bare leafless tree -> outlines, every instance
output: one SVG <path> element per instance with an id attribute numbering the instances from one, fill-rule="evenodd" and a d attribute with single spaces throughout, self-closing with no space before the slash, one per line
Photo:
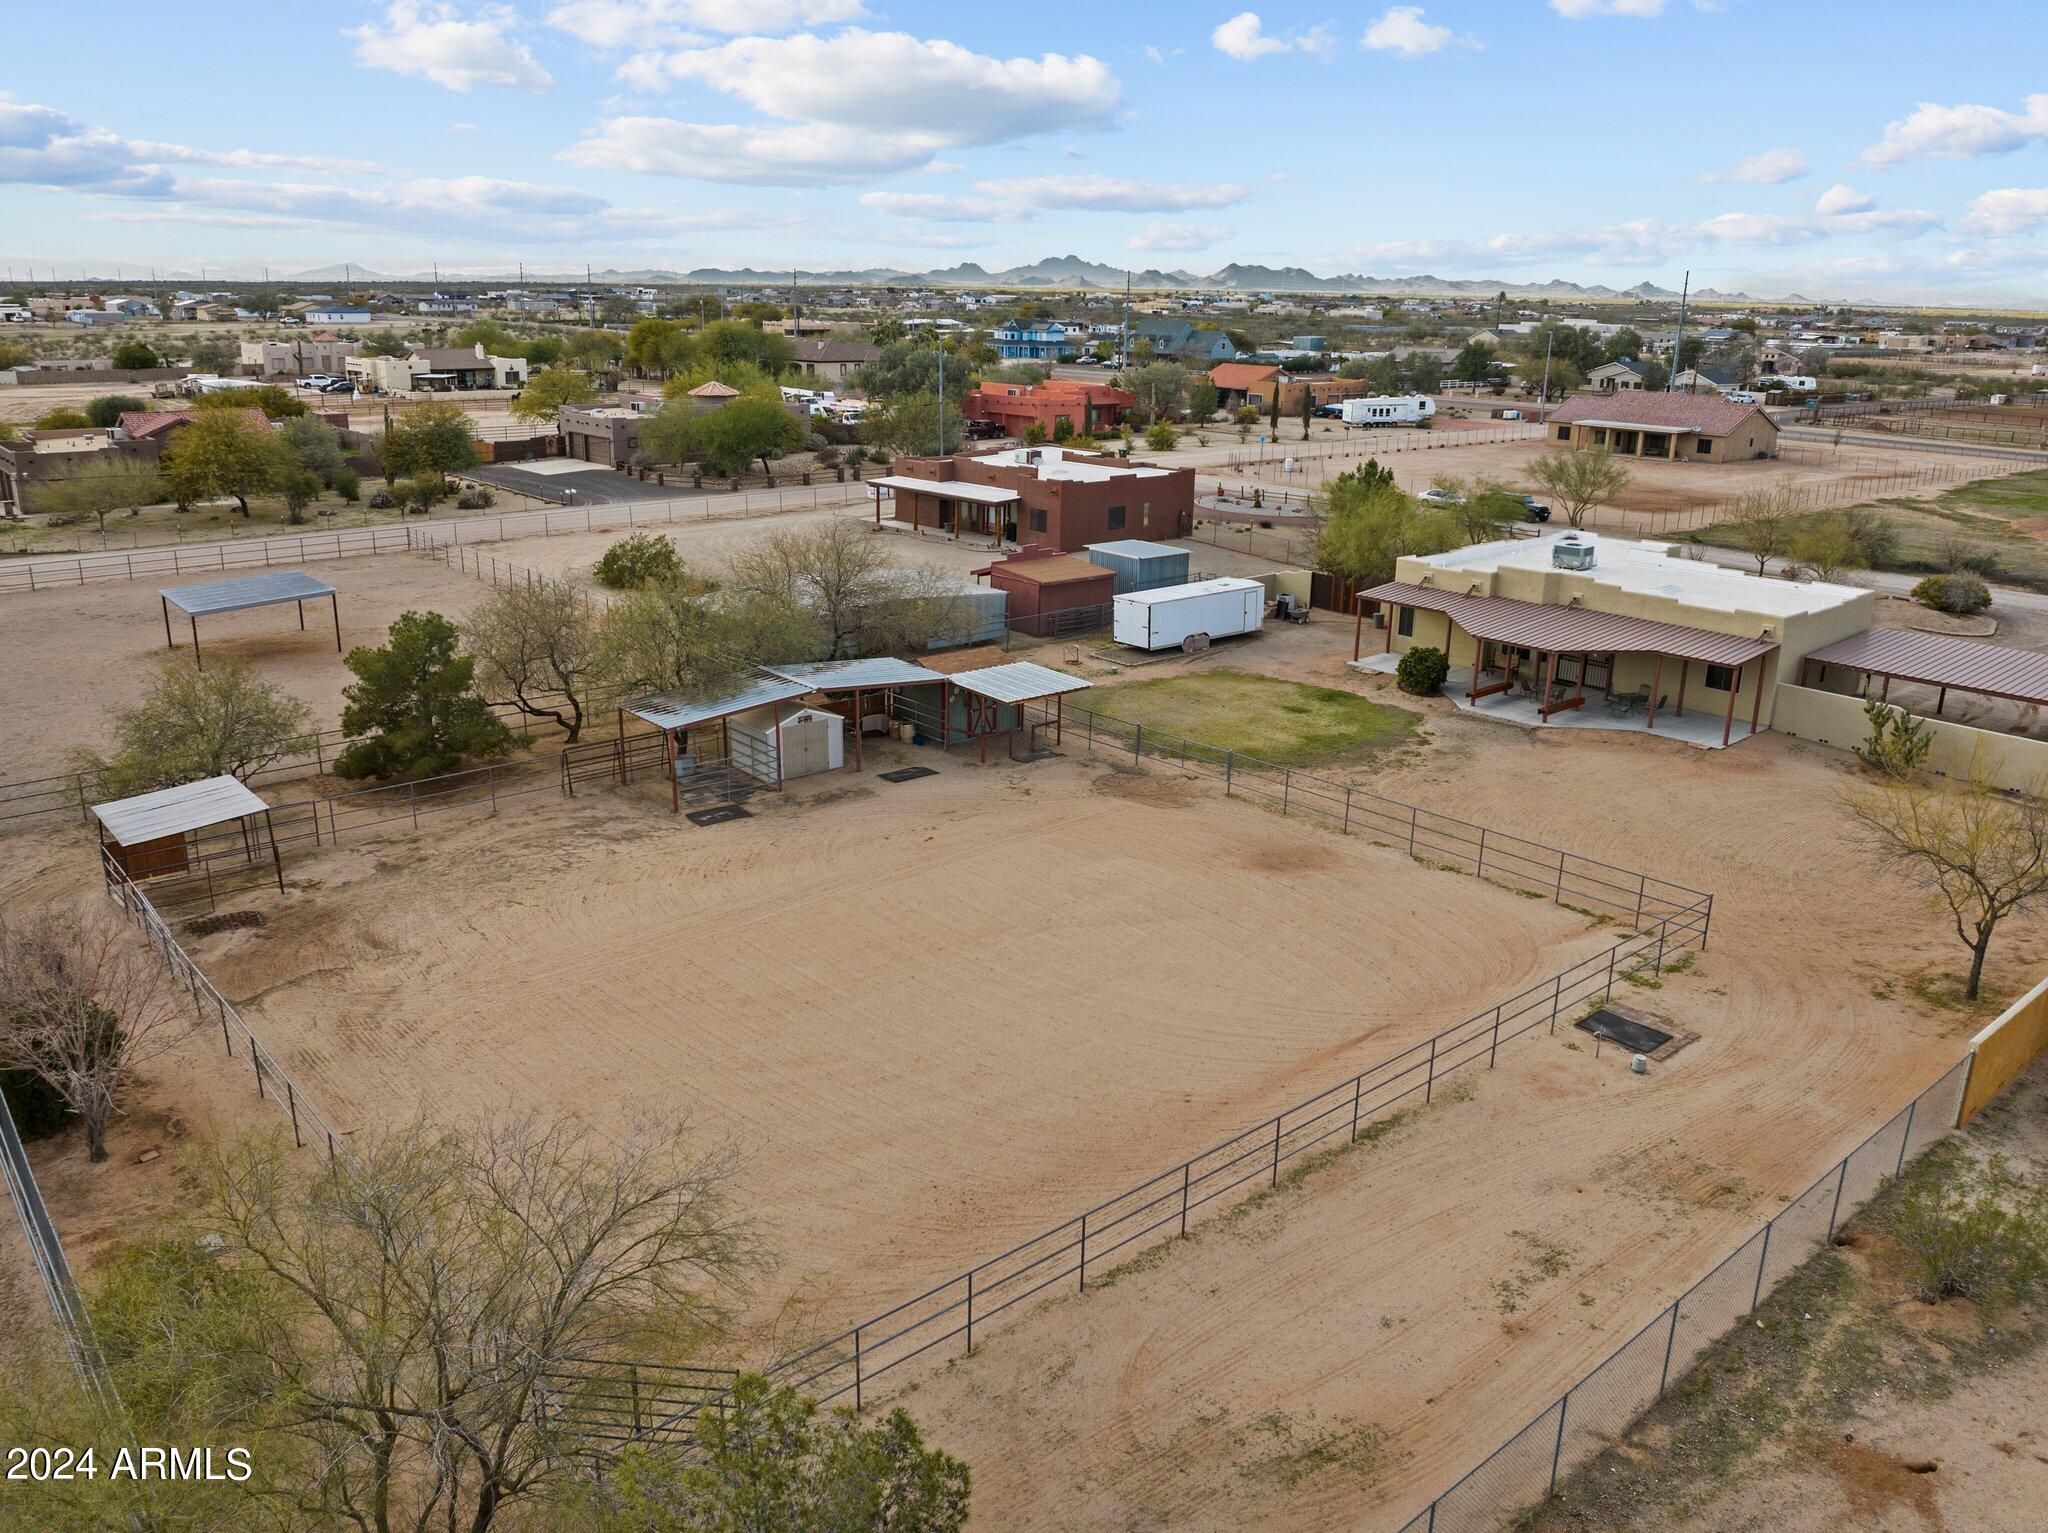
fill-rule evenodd
<path id="1" fill-rule="evenodd" d="M 94 909 L 78 913 L 49 913 L 18 924 L 0 917 L 0 1064 L 33 1072 L 63 1098 L 85 1127 L 91 1161 L 106 1160 L 106 1128 L 137 1068 L 171 1048 L 192 1024 L 192 1016 L 157 955 L 111 913 Z"/>
<path id="2" fill-rule="evenodd" d="M 933 567 L 896 565 L 887 546 L 859 521 L 841 518 L 811 528 L 778 530 L 751 541 L 729 560 L 729 584 L 736 590 L 786 602 L 813 613 L 823 629 L 828 658 L 921 650 L 963 637 L 967 615 L 955 578 Z"/>
<path id="3" fill-rule="evenodd" d="M 508 700 L 528 716 L 552 720 L 564 730 L 570 744 L 577 741 L 584 723 L 597 650 L 598 614 L 589 596 L 564 582 L 549 580 L 494 590 L 461 624 L 464 648 L 477 659 L 476 684 L 486 696 Z"/>
<path id="4" fill-rule="evenodd" d="M 1743 497 L 1737 504 L 1735 515 L 1722 525 L 1732 544 L 1757 563 L 1757 575 L 1766 575 L 1771 560 L 1789 557 L 1800 540 L 1801 520 L 1808 512 L 1801 496 L 1790 486 L 1782 485 Z"/>

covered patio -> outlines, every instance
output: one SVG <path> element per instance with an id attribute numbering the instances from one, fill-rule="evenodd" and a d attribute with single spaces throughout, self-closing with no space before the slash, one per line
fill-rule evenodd
<path id="1" fill-rule="evenodd" d="M 1893 682 L 1914 684 L 1935 690 L 1934 715 L 1943 717 L 1950 691 L 2016 704 L 2025 710 L 2048 704 L 2048 654 L 1957 636 L 1902 629 L 1874 628 L 1812 652 L 1801 661 L 1799 685 L 1840 691 L 1829 671 L 1855 673 L 1856 691 L 1868 693 L 1872 680 L 1879 682 L 1878 699 L 1890 703 Z"/>
<path id="2" fill-rule="evenodd" d="M 1768 658 L 1780 648 L 1775 640 L 1740 636 L 1625 615 L 1497 597 L 1468 596 L 1400 582 L 1388 582 L 1357 593 L 1354 668 L 1392 673 L 1399 663 L 1392 644 L 1397 634 L 1420 643 L 1435 642 L 1428 624 L 1442 618 L 1441 647 L 1448 658 L 1457 654 L 1457 633 L 1468 635 L 1471 664 L 1453 668 L 1445 689 L 1464 709 L 1527 724 L 1653 732 L 1712 748 L 1724 747 L 1759 730 Z M 1368 660 L 1363 652 L 1364 618 L 1368 603 L 1384 611 L 1385 649 Z M 1695 664 L 1699 689 L 1727 694 L 1719 715 L 1686 712 L 1686 696 L 1695 683 Z M 1737 735 L 1737 702 L 1746 682 L 1750 693 L 1747 726 Z M 1638 678 L 1647 667 L 1647 679 L 1616 683 L 1619 672 Z"/>
<path id="3" fill-rule="evenodd" d="M 876 527 L 881 527 L 884 490 L 894 504 L 894 520 L 908 522 L 920 531 L 930 529 L 959 540 L 963 532 L 991 538 L 998 543 L 1015 540 L 1021 496 L 1016 490 L 962 480 L 932 480 L 906 476 L 882 476 L 868 481 L 872 489 Z"/>

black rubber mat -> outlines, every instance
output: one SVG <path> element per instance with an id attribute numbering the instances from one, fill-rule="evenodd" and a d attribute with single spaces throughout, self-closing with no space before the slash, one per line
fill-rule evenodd
<path id="1" fill-rule="evenodd" d="M 1581 1030 L 1601 1035 L 1631 1052 L 1649 1054 L 1671 1041 L 1672 1034 L 1602 1009 L 1574 1024 Z"/>
<path id="2" fill-rule="evenodd" d="M 880 780 L 892 783 L 901 783 L 937 774 L 937 769 L 924 766 L 913 766 L 879 774 Z"/>
<path id="3" fill-rule="evenodd" d="M 688 812 L 684 817 L 697 826 L 706 827 L 751 817 L 751 812 L 738 805 L 723 805 L 696 811 Z"/>

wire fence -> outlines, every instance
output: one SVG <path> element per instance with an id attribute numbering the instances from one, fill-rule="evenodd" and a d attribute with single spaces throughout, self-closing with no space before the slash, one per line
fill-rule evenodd
<path id="1" fill-rule="evenodd" d="M 1610 1443 L 1682 1378 L 1712 1342 L 1754 1311 L 1778 1281 L 1831 1241 L 1845 1219 L 1956 1124 L 1973 1056 L 1966 1056 L 1872 1134 L 1521 1430 L 1404 1524 L 1401 1533 L 1450 1533 L 1499 1528 L 1510 1515 L 1552 1496 L 1564 1474 Z"/>
<path id="2" fill-rule="evenodd" d="M 83 1301 L 4 1095 L 0 1095 L 0 1173 L 19 1217 L 30 1254 L 50 1306 L 65 1350 L 88 1400 L 105 1416 L 118 1413 L 118 1397 Z"/>

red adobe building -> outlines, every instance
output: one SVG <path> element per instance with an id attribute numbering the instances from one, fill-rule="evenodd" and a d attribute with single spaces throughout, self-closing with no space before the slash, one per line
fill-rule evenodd
<path id="1" fill-rule="evenodd" d="M 1073 552 L 1090 544 L 1127 538 L 1160 541 L 1192 535 L 1195 477 L 1193 468 L 1170 468 L 1054 446 L 1010 448 L 982 454 L 895 459 L 892 474 L 868 482 L 877 491 L 876 516 L 879 523 L 882 491 L 889 492 L 893 519 L 958 538 L 963 532 L 991 537 L 1027 549 Z"/>
<path id="2" fill-rule="evenodd" d="M 985 382 L 966 395 L 960 408 L 965 419 L 993 422 L 1008 436 L 1022 436 L 1029 425 L 1037 424 L 1053 437 L 1057 420 L 1065 416 L 1076 434 L 1093 435 L 1117 430 L 1136 403 L 1134 393 L 1104 384 L 1060 380 L 1031 385 Z"/>

